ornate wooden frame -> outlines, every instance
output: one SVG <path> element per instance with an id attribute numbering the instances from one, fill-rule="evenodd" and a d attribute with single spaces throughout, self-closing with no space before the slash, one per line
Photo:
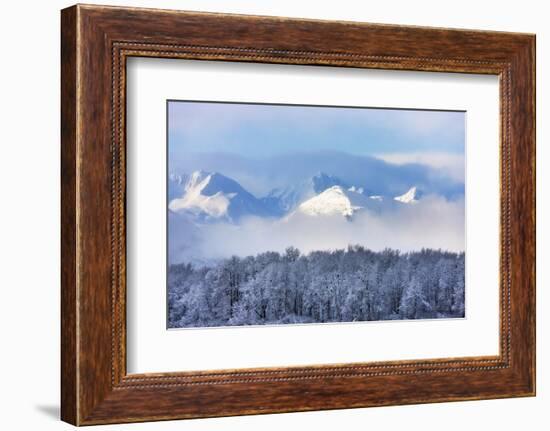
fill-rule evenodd
<path id="1" fill-rule="evenodd" d="M 359 407 L 535 395 L 535 35 L 443 29 L 157 10 L 77 5 L 62 11 L 61 43 L 62 49 L 62 113 L 62 342 L 61 419 L 76 425 Z M 128 56 L 136 56 L 389 69 L 493 74 L 500 76 L 501 136 L 501 308 L 500 355 L 493 357 L 446 358 L 433 360 L 344 364 L 319 366 L 127 375 L 125 352 L 125 67 Z"/>

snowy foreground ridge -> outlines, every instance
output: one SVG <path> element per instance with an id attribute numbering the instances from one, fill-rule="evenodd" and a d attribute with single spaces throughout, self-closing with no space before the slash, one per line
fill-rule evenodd
<path id="1" fill-rule="evenodd" d="M 285 253 L 269 252 L 243 258 L 233 257 L 208 267 L 195 267 L 190 264 L 170 265 L 168 275 L 168 323 L 170 328 L 309 323 L 348 322 L 411 319 L 454 318 L 464 317 L 464 253 L 452 253 L 439 250 L 426 250 L 404 254 L 388 249 L 381 252 L 374 252 L 359 246 L 350 246 L 347 250 L 317 251 L 304 256 L 295 248 L 289 247 Z"/>

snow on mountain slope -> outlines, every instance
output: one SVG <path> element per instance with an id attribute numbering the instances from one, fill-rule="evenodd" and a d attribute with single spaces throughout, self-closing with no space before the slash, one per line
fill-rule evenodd
<path id="1" fill-rule="evenodd" d="M 420 197 L 421 197 L 421 193 L 422 192 L 418 191 L 417 187 L 411 187 L 407 192 L 402 195 L 393 198 L 395 199 L 393 200 L 403 203 L 411 204 L 412 203 L 416 203 L 418 202 Z"/>
<path id="2" fill-rule="evenodd" d="M 168 200 L 169 202 L 176 198 L 180 197 L 184 190 L 186 184 L 189 179 L 187 175 L 181 175 L 173 173 L 170 173 L 168 179 L 168 185 L 167 183 L 168 191 Z"/>
<path id="3" fill-rule="evenodd" d="M 340 186 L 333 186 L 299 205 L 295 213 L 298 213 L 313 216 L 332 215 L 339 214 L 348 218 L 352 217 L 354 213 L 369 206 L 368 198 L 358 192 L 349 189 L 346 190 Z"/>
<path id="4" fill-rule="evenodd" d="M 185 212 L 193 215 L 201 222 L 220 220 L 235 221 L 244 216 L 251 215 L 266 217 L 270 215 L 269 211 L 262 202 L 247 191 L 235 181 L 218 173 L 213 173 L 201 171 L 194 171 L 185 185 L 181 196 L 170 201 L 168 206 L 170 210 L 176 213 Z"/>
<path id="5" fill-rule="evenodd" d="M 199 223 L 218 221 L 237 222 L 243 217 L 250 216 L 277 218 L 286 216 L 287 219 L 294 214 L 302 214 L 310 216 L 338 214 L 350 219 L 355 212 L 365 208 L 372 212 L 380 213 L 397 208 L 401 204 L 416 204 L 422 193 L 414 186 L 402 195 L 396 197 L 367 194 L 362 187 L 348 186 L 336 177 L 324 173 L 320 173 L 296 185 L 273 191 L 266 197 L 259 199 L 255 197 L 234 180 L 215 172 L 196 171 L 189 175 L 182 176 L 171 174 L 169 178 L 169 210 L 175 214 L 184 214 Z"/>
<path id="6" fill-rule="evenodd" d="M 301 203 L 309 199 L 333 186 L 340 186 L 344 188 L 349 188 L 346 184 L 338 178 L 320 171 L 319 173 L 297 184 L 273 190 L 264 198 L 264 202 L 282 215 L 296 208 Z"/>
<path id="7" fill-rule="evenodd" d="M 184 187 L 184 193 L 182 197 L 176 198 L 170 201 L 169 205 L 169 209 L 176 213 L 186 210 L 192 213 L 198 214 L 202 212 L 207 216 L 217 218 L 222 217 L 227 215 L 230 200 L 233 195 L 220 190 L 214 193 L 208 194 L 206 189 L 214 175 L 200 171 L 197 171 L 192 174 L 190 179 Z M 212 191 L 212 186 L 209 190 Z"/>

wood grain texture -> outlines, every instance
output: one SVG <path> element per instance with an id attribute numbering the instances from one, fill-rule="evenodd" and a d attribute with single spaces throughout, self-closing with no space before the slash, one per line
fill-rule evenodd
<path id="1" fill-rule="evenodd" d="M 76 163 L 76 65 L 77 61 L 76 42 L 77 29 L 76 24 L 76 9 L 72 8 L 62 14 L 61 31 L 61 190 L 61 253 L 62 257 L 61 276 L 61 311 L 62 315 L 61 338 L 61 416 L 63 420 L 72 423 L 77 422 L 78 399 L 77 390 L 77 326 L 76 271 Z"/>
<path id="2" fill-rule="evenodd" d="M 62 419 L 76 425 L 373 406 L 535 395 L 535 196 L 534 87 L 535 39 L 533 35 L 230 15 L 77 5 L 62 12 Z M 501 89 L 501 303 L 500 354 L 495 357 L 442 358 L 429 360 L 256 369 L 126 375 L 125 323 L 126 272 L 125 251 L 126 58 L 137 56 L 369 68 L 499 74 Z"/>

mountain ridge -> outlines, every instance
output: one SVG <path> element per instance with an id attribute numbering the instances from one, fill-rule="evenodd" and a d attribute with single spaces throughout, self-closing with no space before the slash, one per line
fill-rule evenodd
<path id="1" fill-rule="evenodd" d="M 276 218 L 287 217 L 295 213 L 313 216 L 339 214 L 350 219 L 357 211 L 364 210 L 379 212 L 401 204 L 417 204 L 423 195 L 416 186 L 411 187 L 405 194 L 397 196 L 369 195 L 363 187 L 347 184 L 335 176 L 322 172 L 302 181 L 298 185 L 273 190 L 266 196 L 258 198 L 241 186 L 239 182 L 220 173 L 197 170 L 188 175 L 169 174 L 168 209 L 175 214 L 184 213 L 193 217 L 197 222 L 204 223 L 219 221 L 237 223 L 241 218 L 249 216 Z"/>
<path id="2" fill-rule="evenodd" d="M 269 212 L 259 200 L 246 190 L 236 181 L 217 172 L 208 172 L 200 170 L 192 173 L 184 187 L 183 195 L 168 202 L 168 208 L 175 213 L 185 212 L 193 214 L 200 221 L 222 220 L 234 222 L 247 215 L 255 215 L 263 217 L 269 216 Z"/>

